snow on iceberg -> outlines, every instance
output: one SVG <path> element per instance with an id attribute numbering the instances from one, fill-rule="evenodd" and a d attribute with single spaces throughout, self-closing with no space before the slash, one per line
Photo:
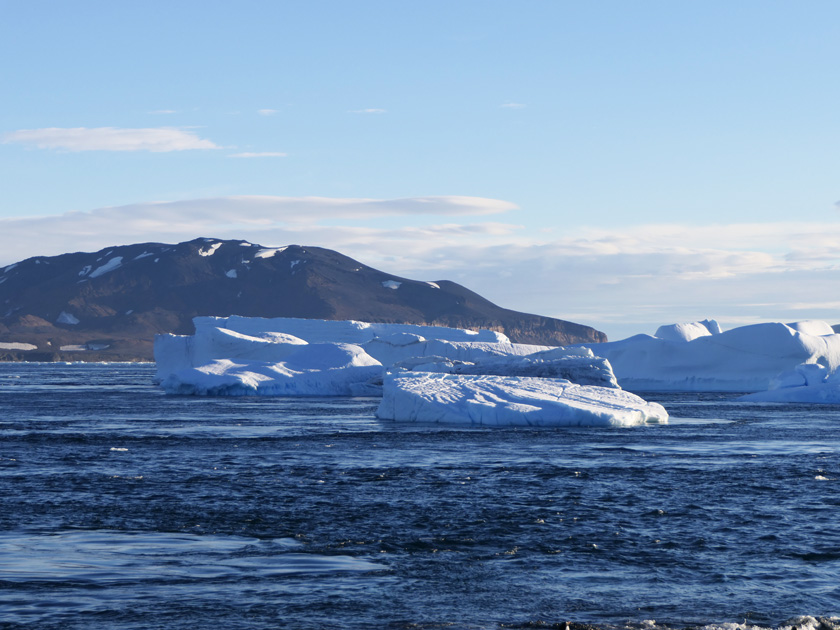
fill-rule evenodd
<path id="1" fill-rule="evenodd" d="M 574 384 L 564 379 L 479 375 L 461 375 L 409 372 L 386 374 L 383 399 L 377 411 L 379 419 L 408 422 L 458 424 L 489 426 L 630 426 L 648 423 L 667 423 L 668 414 L 660 404 L 647 402 L 633 394 L 617 389 Z"/>
<path id="2" fill-rule="evenodd" d="M 409 333 L 429 338 L 453 341 L 510 342 L 503 333 L 487 330 L 476 331 L 443 327 L 405 324 L 372 323 L 349 320 L 327 320 L 292 318 L 269 318 L 247 317 L 233 315 L 229 317 L 196 317 L 193 321 L 198 335 L 203 328 L 223 328 L 251 336 L 258 336 L 268 331 L 293 335 L 312 343 L 320 342 L 363 343 L 372 339 L 396 333 Z"/>
<path id="3" fill-rule="evenodd" d="M 836 334 L 824 322 L 766 323 L 744 326 L 720 332 L 714 320 L 659 328 L 658 336 L 638 335 L 621 341 L 584 345 L 608 360 L 621 386 L 632 391 L 732 391 L 751 392 L 767 390 L 775 377 L 781 372 L 792 370 L 799 364 L 820 364 L 833 373 L 840 365 L 840 335 Z"/>
<path id="4" fill-rule="evenodd" d="M 515 376 L 524 377 L 564 379 L 582 385 L 592 385 L 601 387 L 620 388 L 608 360 L 597 356 L 588 348 L 575 348 L 557 347 L 522 355 L 512 354 L 502 355 L 489 355 L 477 358 L 472 362 L 454 361 L 446 357 L 434 356 L 417 357 L 395 364 L 413 371 L 473 375 Z"/>
<path id="5" fill-rule="evenodd" d="M 690 341 L 699 337 L 720 334 L 722 331 L 716 320 L 705 320 L 698 322 L 686 323 L 682 323 L 660 326 L 657 330 L 654 336 L 661 339 L 666 339 L 674 341 Z"/>

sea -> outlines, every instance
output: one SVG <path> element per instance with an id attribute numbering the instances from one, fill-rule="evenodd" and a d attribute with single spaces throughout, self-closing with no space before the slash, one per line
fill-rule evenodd
<path id="1" fill-rule="evenodd" d="M 670 411 L 670 424 L 628 428 L 496 428 L 406 425 L 376 420 L 376 398 L 183 397 L 166 395 L 153 383 L 153 364 L 50 364 L 0 363 L 0 629 L 114 630 L 227 628 L 472 629 L 652 630 L 670 628 L 840 630 L 840 406 L 743 404 L 734 393 L 644 394 Z"/>

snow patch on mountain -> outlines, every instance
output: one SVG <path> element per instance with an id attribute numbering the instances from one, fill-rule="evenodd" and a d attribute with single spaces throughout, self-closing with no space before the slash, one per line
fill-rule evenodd
<path id="1" fill-rule="evenodd" d="M 270 258 L 281 252 L 285 251 L 288 247 L 280 247 L 278 248 L 267 248 L 258 250 L 254 255 L 257 258 Z"/>
<path id="2" fill-rule="evenodd" d="M 121 267 L 123 258 L 122 256 L 115 256 L 89 274 L 88 278 L 94 278 L 99 277 L 107 273 L 115 270 Z"/>
<path id="3" fill-rule="evenodd" d="M 70 313 L 62 310 L 56 321 L 57 323 L 71 325 L 76 325 L 80 323 L 80 320 Z"/>
<path id="4" fill-rule="evenodd" d="M 212 243 L 209 247 L 205 248 L 200 248 L 197 253 L 201 256 L 212 256 L 218 249 L 223 244 L 220 242 L 216 243 Z"/>

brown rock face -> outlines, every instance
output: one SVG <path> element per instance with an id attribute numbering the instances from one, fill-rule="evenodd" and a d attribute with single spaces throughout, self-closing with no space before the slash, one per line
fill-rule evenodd
<path id="1" fill-rule="evenodd" d="M 503 332 L 515 342 L 549 345 L 607 341 L 605 334 L 584 325 L 503 309 L 462 286 L 448 281 L 426 282 L 397 277 L 372 268 L 332 250 L 294 245 L 283 248 L 267 248 L 241 241 L 200 239 L 175 245 L 148 243 L 109 248 L 95 253 L 73 253 L 60 256 L 31 258 L 0 270 L 0 343 L 25 343 L 37 346 L 37 352 L 0 347 L 0 360 L 34 360 L 35 355 L 56 360 L 151 360 L 154 334 L 161 333 L 192 334 L 192 318 L 199 315 L 267 317 L 292 317 L 438 325 L 472 329 L 487 328 Z"/>

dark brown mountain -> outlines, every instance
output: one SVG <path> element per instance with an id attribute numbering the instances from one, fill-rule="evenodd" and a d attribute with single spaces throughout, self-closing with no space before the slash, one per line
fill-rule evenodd
<path id="1" fill-rule="evenodd" d="M 441 325 L 472 329 L 487 328 L 503 332 L 516 342 L 550 345 L 606 341 L 605 334 L 584 325 L 503 309 L 462 286 L 448 281 L 425 282 L 406 279 L 378 271 L 330 249 L 292 245 L 284 248 L 267 248 L 242 241 L 199 239 L 175 245 L 148 243 L 108 248 L 95 253 L 74 253 L 53 257 L 34 257 L 0 270 L 0 360 L 151 360 L 155 333 L 192 334 L 192 318 L 199 315 L 309 318 Z M 24 350 L 19 343 L 37 347 Z"/>

